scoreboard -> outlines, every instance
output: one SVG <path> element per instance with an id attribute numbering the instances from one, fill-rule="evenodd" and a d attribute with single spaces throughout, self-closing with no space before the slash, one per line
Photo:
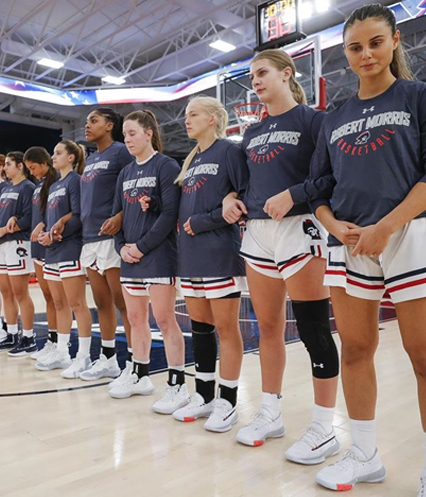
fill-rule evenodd
<path id="1" fill-rule="evenodd" d="M 301 31 L 300 22 L 300 18 L 298 14 L 298 0 L 270 0 L 257 6 L 257 15 L 256 19 L 257 25 L 257 50 L 282 46 L 306 37 Z"/>

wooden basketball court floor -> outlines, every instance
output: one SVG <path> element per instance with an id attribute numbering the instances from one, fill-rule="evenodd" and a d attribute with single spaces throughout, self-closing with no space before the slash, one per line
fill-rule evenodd
<path id="1" fill-rule="evenodd" d="M 239 393 L 239 422 L 230 433 L 220 434 L 205 432 L 202 419 L 192 423 L 179 423 L 172 418 L 153 413 L 149 407 L 161 393 L 166 381 L 166 372 L 153 375 L 156 391 L 152 397 L 135 397 L 125 400 L 113 400 L 108 396 L 106 382 L 102 380 L 93 385 L 77 380 L 62 380 L 58 371 L 38 372 L 30 358 L 11 358 L 3 351 L 0 356 L 0 497 L 115 497 L 119 496 L 182 497 L 314 497 L 334 494 L 314 484 L 314 476 L 323 465 L 307 467 L 286 462 L 282 454 L 302 433 L 311 418 L 312 394 L 309 363 L 303 345 L 299 342 L 287 345 L 287 366 L 284 378 L 282 401 L 286 434 L 282 439 L 268 440 L 263 446 L 254 448 L 242 446 L 234 440 L 237 429 L 250 421 L 260 404 L 260 372 L 258 355 L 254 352 L 245 354 Z M 348 494 L 355 496 L 415 497 L 423 460 L 422 435 L 416 397 L 415 379 L 408 358 L 403 351 L 396 321 L 390 320 L 382 323 L 377 365 L 379 396 L 377 415 L 378 443 L 389 476 L 382 484 L 359 484 Z M 342 454 L 350 446 L 349 427 L 342 391 L 340 387 L 335 422 L 337 435 L 342 445 Z M 37 307 L 43 304 L 38 291 L 33 290 Z M 189 388 L 193 391 L 193 378 L 187 376 Z M 194 373 L 193 367 L 188 367 L 188 373 Z"/>

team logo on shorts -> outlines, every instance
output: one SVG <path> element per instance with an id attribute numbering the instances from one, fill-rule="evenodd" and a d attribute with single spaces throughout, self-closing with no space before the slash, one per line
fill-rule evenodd
<path id="1" fill-rule="evenodd" d="M 365 131 L 358 136 L 355 142 L 355 145 L 364 145 L 369 141 L 371 134 L 369 131 Z"/>
<path id="2" fill-rule="evenodd" d="M 314 240 L 321 240 L 320 232 L 319 230 L 314 224 L 312 220 L 308 219 L 303 222 L 303 229 L 304 233 L 310 235 L 313 241 Z"/>
<path id="3" fill-rule="evenodd" d="M 27 257 L 28 255 L 28 251 L 23 247 L 18 247 L 16 250 L 17 255 L 22 258 L 23 257 Z"/>

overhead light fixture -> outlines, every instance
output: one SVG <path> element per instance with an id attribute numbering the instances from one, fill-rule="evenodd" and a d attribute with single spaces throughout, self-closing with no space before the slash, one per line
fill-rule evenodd
<path id="1" fill-rule="evenodd" d="M 40 65 L 51 68 L 55 69 L 59 69 L 63 67 L 64 65 L 64 63 L 62 62 L 47 58 L 43 58 L 39 60 L 36 62 Z"/>
<path id="2" fill-rule="evenodd" d="M 223 52 L 227 53 L 232 51 L 236 49 L 236 46 L 221 40 L 217 40 L 217 41 L 210 43 L 209 46 Z"/>
<path id="3" fill-rule="evenodd" d="M 124 78 L 111 76 L 106 76 L 102 78 L 102 82 L 103 80 L 104 82 L 116 85 L 121 85 L 125 83 L 126 81 Z"/>
<path id="4" fill-rule="evenodd" d="M 300 72 L 296 71 L 295 77 L 298 78 L 302 77 L 302 74 Z"/>
<path id="5" fill-rule="evenodd" d="M 322 13 L 328 11 L 330 7 L 330 1 L 328 0 L 316 0 L 315 4 L 316 8 L 316 10 L 318 13 Z"/>
<path id="6" fill-rule="evenodd" d="M 312 17 L 313 12 L 313 8 L 311 3 L 309 2 L 303 2 L 300 7 L 301 15 L 302 19 L 307 19 Z"/>

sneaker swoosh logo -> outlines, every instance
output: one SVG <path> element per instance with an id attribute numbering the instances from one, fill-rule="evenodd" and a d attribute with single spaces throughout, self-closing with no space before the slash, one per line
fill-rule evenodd
<path id="1" fill-rule="evenodd" d="M 235 407 L 234 409 L 232 409 L 228 415 L 223 418 L 224 422 L 225 421 L 231 416 L 235 413 L 236 409 Z"/>
<path id="2" fill-rule="evenodd" d="M 325 441 L 317 446 L 311 449 L 311 451 L 315 451 L 319 449 L 330 442 L 336 438 L 335 436 L 334 436 L 329 439 Z"/>

